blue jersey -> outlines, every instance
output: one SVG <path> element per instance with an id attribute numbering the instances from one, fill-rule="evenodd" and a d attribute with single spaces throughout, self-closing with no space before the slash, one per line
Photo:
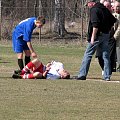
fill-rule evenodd
<path id="1" fill-rule="evenodd" d="M 22 21 L 16 26 L 14 30 L 16 38 L 23 37 L 23 40 L 27 42 L 31 41 L 31 39 L 32 33 L 35 28 L 35 23 L 36 17 L 30 17 L 32 18 L 28 18 Z"/>
<path id="2" fill-rule="evenodd" d="M 26 19 L 22 21 L 17 25 L 13 31 L 12 36 L 12 41 L 13 49 L 15 53 L 21 53 L 25 50 L 29 50 L 28 45 L 27 47 L 27 42 L 30 42 L 31 40 L 32 33 L 35 28 L 35 22 L 36 18 L 35 17 L 31 17 L 31 18 Z"/>

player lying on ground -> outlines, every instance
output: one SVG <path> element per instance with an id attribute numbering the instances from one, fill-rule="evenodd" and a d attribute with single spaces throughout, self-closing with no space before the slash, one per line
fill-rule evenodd
<path id="1" fill-rule="evenodd" d="M 34 78 L 39 79 L 61 79 L 59 78 L 64 79 L 69 79 L 70 77 L 69 71 L 68 73 L 64 68 L 63 64 L 60 62 L 53 61 L 48 63 L 47 65 L 43 65 L 43 63 L 39 60 L 37 58 L 33 60 L 26 65 L 22 70 L 17 73 L 14 73 L 12 77 L 12 78 L 16 78 L 31 79 L 36 79 Z"/>

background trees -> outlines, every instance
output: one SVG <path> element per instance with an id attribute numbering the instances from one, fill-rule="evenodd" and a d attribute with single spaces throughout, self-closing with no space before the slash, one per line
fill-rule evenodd
<path id="1" fill-rule="evenodd" d="M 83 8 L 83 2 L 84 4 L 85 0 L 46 0 L 7 0 L 2 0 L 2 8 L 1 6 L 2 14 L 1 20 L 3 31 L 2 29 L 2 34 L 11 34 L 11 29 L 20 21 L 28 17 L 41 15 L 45 16 L 49 24 L 49 30 L 56 33 L 57 34 L 62 37 L 75 26 L 79 27 L 78 26 L 78 21 L 80 26 L 81 24 L 82 26 L 82 21 L 83 17 L 85 22 L 86 18 L 86 12 L 83 10 L 87 10 Z M 81 34 L 82 33 L 75 28 L 77 31 L 78 32 Z M 78 28 L 81 29 L 81 28 L 82 27 Z M 7 29 L 10 28 L 10 30 Z M 7 24 L 10 23 L 12 24 Z M 4 19 L 4 23 L 3 21 Z"/>

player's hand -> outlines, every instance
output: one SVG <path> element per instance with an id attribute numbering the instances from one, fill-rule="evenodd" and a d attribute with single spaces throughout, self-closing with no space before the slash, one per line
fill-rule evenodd
<path id="1" fill-rule="evenodd" d="M 31 55 L 33 58 L 37 58 L 37 54 L 34 52 L 32 52 Z"/>
<path id="2" fill-rule="evenodd" d="M 91 40 L 91 44 L 93 45 L 94 44 L 94 40 L 92 38 Z"/>
<path id="3" fill-rule="evenodd" d="M 48 71 L 52 68 L 50 66 L 48 67 L 46 67 L 46 71 Z"/>

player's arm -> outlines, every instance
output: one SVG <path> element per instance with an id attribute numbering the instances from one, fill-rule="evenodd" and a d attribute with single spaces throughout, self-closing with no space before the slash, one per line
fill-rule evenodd
<path id="1" fill-rule="evenodd" d="M 33 58 L 37 57 L 37 55 L 34 50 L 32 46 L 31 42 L 27 42 L 28 48 L 30 49 L 31 55 Z"/>
<path id="2" fill-rule="evenodd" d="M 98 30 L 99 27 L 101 22 L 100 21 L 99 15 L 97 11 L 93 8 L 92 10 L 91 8 L 90 17 L 91 15 L 90 19 L 93 27 L 91 38 L 91 44 L 94 44 L 94 42 L 97 36 L 96 37 Z"/>
<path id="3" fill-rule="evenodd" d="M 43 74 L 43 78 L 46 78 L 47 74 L 51 68 L 50 66 L 48 67 L 46 67 L 46 69 Z"/>
<path id="4" fill-rule="evenodd" d="M 46 69 L 42 75 L 42 78 L 46 78 L 48 71 Z"/>

